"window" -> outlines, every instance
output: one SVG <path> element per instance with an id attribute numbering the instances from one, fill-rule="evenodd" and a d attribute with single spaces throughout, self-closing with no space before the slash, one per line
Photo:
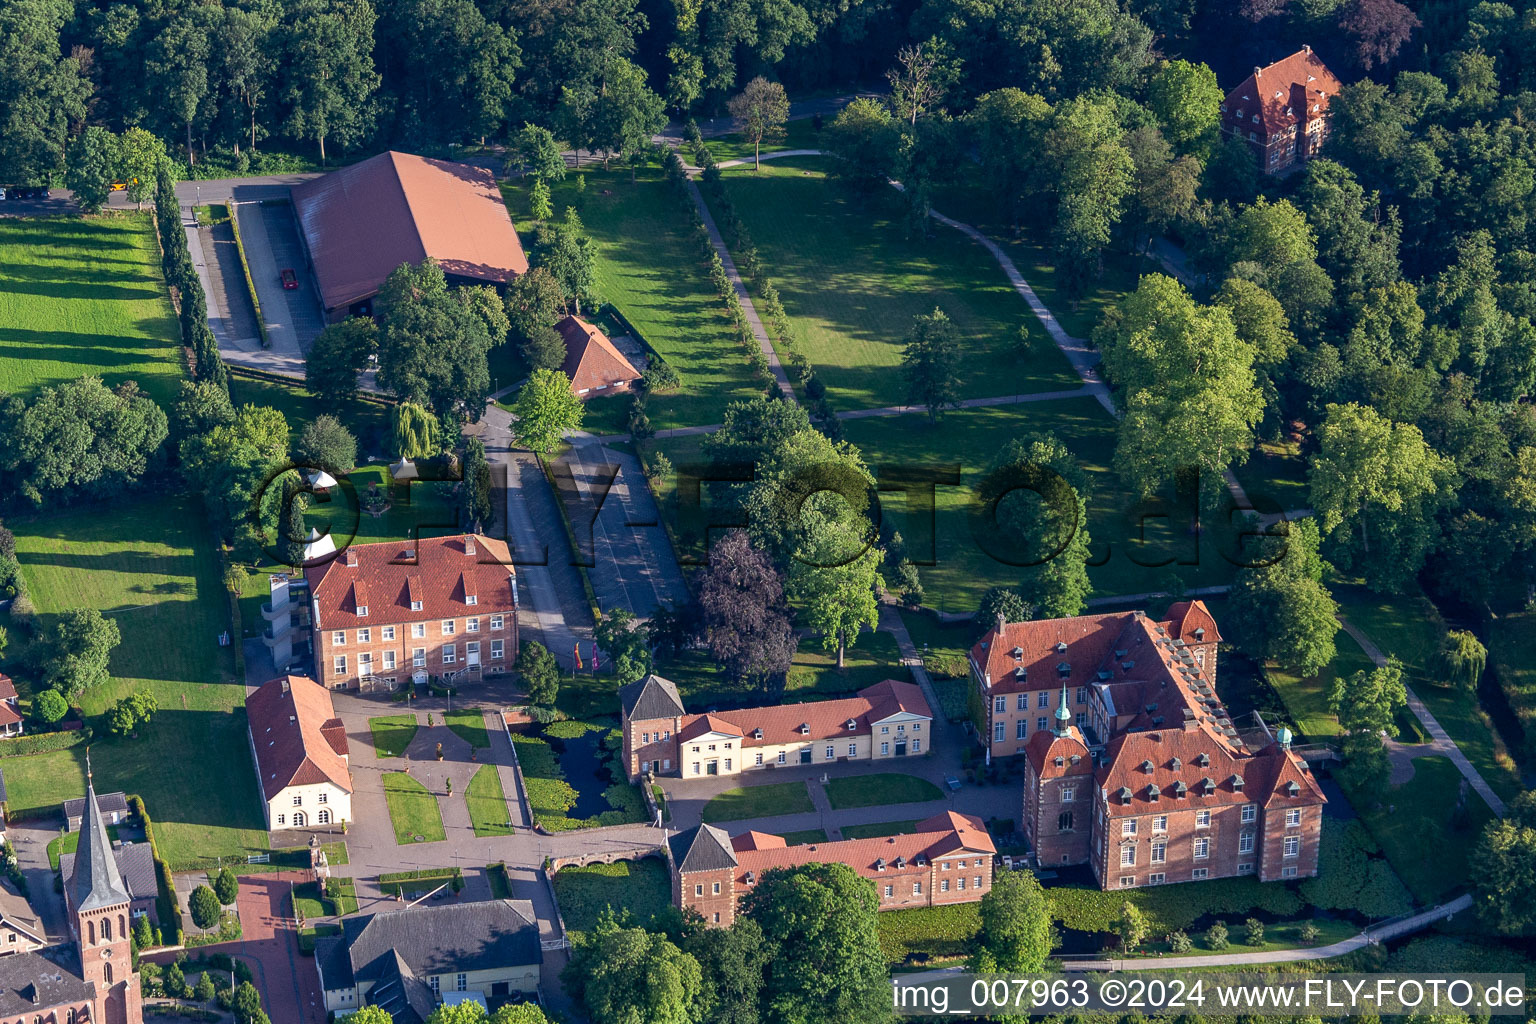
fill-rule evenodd
<path id="1" fill-rule="evenodd" d="M 1121 855 L 1120 862 L 1122 866 L 1134 866 L 1136 863 L 1136 847 L 1133 845 L 1126 845 L 1121 848 Z"/>
<path id="2" fill-rule="evenodd" d="M 412 659 L 413 667 L 420 668 L 426 666 L 426 652 L 425 648 L 413 648 Z"/>
<path id="3" fill-rule="evenodd" d="M 456 987 L 458 991 L 465 991 L 467 987 L 467 973 L 458 973 L 456 979 Z"/>
<path id="4" fill-rule="evenodd" d="M 277 825 L 286 825 L 286 815 L 282 814 L 277 814 Z"/>
<path id="5" fill-rule="evenodd" d="M 883 892 L 884 898 L 888 899 L 893 897 L 893 885 L 885 885 Z"/>
<path id="6" fill-rule="evenodd" d="M 442 660 L 443 664 L 455 664 L 457 657 L 456 646 L 452 644 L 442 647 Z"/>
<path id="7" fill-rule="evenodd" d="M 850 743 L 848 746 L 848 756 L 853 757 L 857 756 L 857 752 L 858 748 L 856 743 Z"/>
<path id="8" fill-rule="evenodd" d="M 1239 853 L 1250 853 L 1254 852 L 1255 846 L 1255 835 L 1250 832 L 1246 832 L 1240 835 L 1239 842 Z"/>
<path id="9" fill-rule="evenodd" d="M 1206 879 L 1209 875 L 1209 868 L 1194 868 L 1191 873 L 1191 880 L 1197 880 Z"/>
<path id="10" fill-rule="evenodd" d="M 1152 830 L 1155 832 L 1167 832 L 1168 818 L 1165 814 L 1152 817 Z"/>
<path id="11" fill-rule="evenodd" d="M 421 611 L 423 607 L 422 601 L 416 600 L 412 600 L 410 603 L 410 609 L 413 611 Z"/>
<path id="12" fill-rule="evenodd" d="M 386 670 L 394 670 L 396 667 L 396 652 L 392 650 L 387 650 L 382 653 L 383 668 Z"/>
<path id="13" fill-rule="evenodd" d="M 691 765 L 691 774 L 696 775 L 700 774 L 700 762 L 693 762 Z"/>
<path id="14" fill-rule="evenodd" d="M 1006 698 L 1001 696 L 995 697 L 994 706 L 995 712 L 1000 713 L 1004 712 L 1006 709 Z"/>
<path id="15" fill-rule="evenodd" d="M 425 623 L 413 623 L 411 628 L 412 630 L 411 634 L 413 638 L 425 638 L 426 634 L 426 628 Z"/>
<path id="16" fill-rule="evenodd" d="M 1016 739 L 1021 740 L 1025 740 L 1027 735 L 1027 721 L 1023 719 L 1019 719 L 1016 725 Z"/>
<path id="17" fill-rule="evenodd" d="M 477 605 L 478 601 L 477 595 L 466 595 L 466 604 L 472 606 Z"/>
<path id="18" fill-rule="evenodd" d="M 302 806 L 302 795 L 293 795 L 293 806 Z"/>
<path id="19" fill-rule="evenodd" d="M 732 759 L 726 757 L 724 766 L 726 772 L 729 773 L 732 769 Z"/>
<path id="20" fill-rule="evenodd" d="M 320 804 L 324 804 L 328 803 L 328 793 L 322 792 L 317 795 L 317 802 Z"/>
<path id="21" fill-rule="evenodd" d="M 695 893 L 696 897 L 703 897 L 703 884 L 695 884 Z"/>
<path id="22" fill-rule="evenodd" d="M 1151 863 L 1158 864 L 1166 862 L 1166 854 L 1167 842 L 1159 840 L 1152 843 L 1151 848 Z"/>
<path id="23" fill-rule="evenodd" d="M 881 726 L 881 734 L 889 734 L 889 726 Z"/>
<path id="24" fill-rule="evenodd" d="M 642 732 L 642 744 L 649 744 L 651 741 L 651 734 L 648 732 Z"/>
<path id="25" fill-rule="evenodd" d="M 1028 694 L 1018 694 L 1016 705 L 1018 710 L 1028 710 Z"/>
<path id="26" fill-rule="evenodd" d="M 1242 807 L 1241 814 L 1241 821 L 1244 823 L 1253 823 L 1256 819 L 1256 811 L 1257 809 L 1255 804 L 1247 804 Z"/>
<path id="27" fill-rule="evenodd" d="M 957 879 L 957 889 L 963 892 L 966 888 L 966 879 L 962 876 Z"/>
<path id="28" fill-rule="evenodd" d="M 913 883 L 913 895 L 922 895 L 922 884 L 919 880 Z"/>
<path id="29" fill-rule="evenodd" d="M 346 642 L 346 632 L 338 630 L 332 633 L 332 646 L 345 646 Z"/>
<path id="30" fill-rule="evenodd" d="M 330 813 L 328 809 L 323 809 L 318 812 L 317 819 L 318 824 L 330 824 Z"/>
<path id="31" fill-rule="evenodd" d="M 1163 884 L 1166 879 L 1166 873 L 1153 873 L 1148 875 L 1148 884 Z"/>
<path id="32" fill-rule="evenodd" d="M 1136 836 L 1139 823 L 1134 819 L 1123 820 L 1121 831 L 1123 836 Z"/>
<path id="33" fill-rule="evenodd" d="M 712 895 L 719 895 L 721 891 L 721 883 L 717 881 L 717 882 L 712 883 Z"/>
<path id="34" fill-rule="evenodd" d="M 490 630 L 499 630 L 504 628 L 504 617 L 501 615 L 492 615 L 490 618 Z"/>
<path id="35" fill-rule="evenodd" d="M 435 996 L 439 995 L 440 991 L 440 977 L 435 975 L 431 979 L 431 987 Z"/>
<path id="36" fill-rule="evenodd" d="M 1130 888 L 1135 887 L 1135 876 L 1121 876 L 1119 879 L 1119 887 L 1124 888 Z"/>
<path id="37" fill-rule="evenodd" d="M 1047 728 L 1047 718 L 1043 716 L 1037 718 L 1036 725 L 1036 730 L 1044 732 Z"/>
<path id="38" fill-rule="evenodd" d="M 1293 878 L 1297 877 L 1297 868 L 1294 866 L 1287 866 L 1282 868 L 1282 878 Z"/>
<path id="39" fill-rule="evenodd" d="M 1071 811 L 1067 811 L 1061 813 L 1058 817 L 1058 831 L 1073 831 L 1073 815 Z"/>
<path id="40" fill-rule="evenodd" d="M 359 674 L 366 675 L 371 674 L 373 657 L 372 652 L 361 652 L 359 656 Z"/>
<path id="41" fill-rule="evenodd" d="M 1300 808 L 1294 808 L 1286 810 L 1286 815 L 1285 822 L 1287 827 L 1300 825 L 1302 812 Z"/>
<path id="42" fill-rule="evenodd" d="M 490 656 L 491 660 L 504 660 L 504 645 L 505 641 L 501 639 L 493 639 L 491 642 Z"/>
<path id="43" fill-rule="evenodd" d="M 999 742 L 1005 739 L 1005 722 L 997 722 L 994 726 L 994 740 Z"/>
<path id="44" fill-rule="evenodd" d="M 1237 872 L 1239 875 L 1250 874 L 1254 873 L 1254 866 L 1252 862 L 1244 862 L 1237 865 Z"/>
<path id="45" fill-rule="evenodd" d="M 339 655 L 334 658 L 334 670 L 336 674 L 346 674 L 348 670 L 348 663 L 346 655 Z"/>
<path id="46" fill-rule="evenodd" d="M 357 630 L 357 642 L 361 644 L 371 643 L 371 629 L 364 628 Z"/>
<path id="47" fill-rule="evenodd" d="M 911 751 L 915 754 L 920 752 L 921 748 L 921 741 L 914 738 L 911 742 Z"/>
<path id="48" fill-rule="evenodd" d="M 1087 697 L 1086 687 L 1078 687 L 1075 692 L 1075 703 L 1081 704 L 1086 703 Z"/>
<path id="49" fill-rule="evenodd" d="M 381 628 L 381 636 L 384 641 L 394 641 L 396 638 L 396 626 L 385 626 Z"/>
<path id="50" fill-rule="evenodd" d="M 1050 693 L 1046 691 L 1042 691 L 1038 694 L 1037 707 L 1041 708 L 1045 708 L 1049 706 Z"/>
<path id="51" fill-rule="evenodd" d="M 764 762 L 763 754 L 760 752 L 756 752 L 755 757 L 754 764 L 757 766 L 761 766 Z"/>
<path id="52" fill-rule="evenodd" d="M 787 763 L 787 752 L 783 751 L 779 751 L 777 755 L 777 763 L 781 765 Z"/>
<path id="53" fill-rule="evenodd" d="M 441 631 L 443 636 L 454 635 L 456 630 L 456 624 L 455 620 L 450 619 L 441 621 Z"/>
<path id="54" fill-rule="evenodd" d="M 465 623 L 466 627 L 466 632 L 471 633 L 478 633 L 480 630 L 480 620 L 477 618 L 468 618 Z"/>
<path id="55" fill-rule="evenodd" d="M 466 643 L 466 660 L 473 664 L 478 661 L 478 656 L 480 652 L 480 645 L 478 641 L 471 641 Z"/>
<path id="56" fill-rule="evenodd" d="M 830 745 L 825 747 L 825 758 L 830 760 L 835 757 L 834 747 Z"/>
<path id="57" fill-rule="evenodd" d="M 1075 786 L 1065 786 L 1060 789 L 1060 800 L 1062 803 L 1075 802 Z"/>
<path id="58" fill-rule="evenodd" d="M 880 745 L 880 751 L 881 755 L 889 755 L 889 742 L 882 742 Z M 782 761 L 782 754 L 781 759 Z"/>
<path id="59" fill-rule="evenodd" d="M 1208 810 L 1202 810 L 1196 812 L 1196 823 L 1197 827 L 1209 827 L 1212 813 Z"/>
<path id="60" fill-rule="evenodd" d="M 1194 859 L 1205 859 L 1209 857 L 1210 847 L 1210 839 L 1207 837 L 1200 837 L 1195 840 L 1194 845 Z"/>
<path id="61" fill-rule="evenodd" d="M 980 888 L 982 885 L 982 875 L 974 875 L 973 878 L 973 888 Z"/>
<path id="62" fill-rule="evenodd" d="M 1284 837 L 1283 848 L 1283 855 L 1286 857 L 1295 857 L 1299 855 L 1301 837 L 1292 835 Z"/>

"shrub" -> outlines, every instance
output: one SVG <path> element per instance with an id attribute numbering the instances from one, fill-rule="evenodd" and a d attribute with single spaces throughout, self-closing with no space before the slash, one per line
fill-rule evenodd
<path id="1" fill-rule="evenodd" d="M 33 700 L 32 715 L 37 721 L 47 724 L 56 723 L 63 719 L 68 712 L 68 704 L 64 697 L 57 690 L 47 689 L 36 694 Z"/>
<path id="2" fill-rule="evenodd" d="M 218 897 L 208 885 L 198 885 L 192 892 L 189 898 L 189 908 L 193 922 L 200 929 L 207 930 L 216 926 L 220 922 L 221 912 Z"/>
<path id="3" fill-rule="evenodd" d="M 1319 935 L 1319 928 L 1313 921 L 1307 921 L 1299 928 L 1298 933 L 1299 937 L 1304 944 L 1310 945 L 1316 942 Z"/>
<path id="4" fill-rule="evenodd" d="M 937 958 L 961 956 L 967 953 L 981 926 L 978 903 L 884 912 L 878 916 L 879 938 L 882 950 L 890 963 L 919 962 Z"/>
<path id="5" fill-rule="evenodd" d="M 238 881 L 233 872 L 227 867 L 222 867 L 214 880 L 213 889 L 220 903 L 224 906 L 233 905 L 237 900 L 239 888 Z"/>
<path id="6" fill-rule="evenodd" d="M 1250 945 L 1260 945 L 1264 942 L 1265 926 L 1260 919 L 1249 917 L 1245 923 L 1245 942 Z"/>
<path id="7" fill-rule="evenodd" d="M 1358 820 L 1343 822 L 1326 818 L 1323 823 L 1318 875 L 1301 883 L 1300 890 L 1306 900 L 1319 908 L 1333 910 L 1353 910 L 1371 918 L 1393 917 L 1408 911 L 1413 903 L 1410 896 L 1364 825 Z"/>
<path id="8" fill-rule="evenodd" d="M 1218 920 L 1210 926 L 1206 933 L 1205 941 L 1209 949 L 1217 951 L 1227 949 L 1229 942 L 1229 934 L 1228 929 L 1224 923 Z"/>
<path id="9" fill-rule="evenodd" d="M 1181 954 L 1189 952 L 1192 948 L 1192 941 L 1184 930 L 1176 930 L 1168 935 L 1168 942 L 1172 952 Z"/>
<path id="10" fill-rule="evenodd" d="M 668 391 L 680 386 L 680 378 L 675 369 L 668 363 L 658 357 L 652 360 L 643 373 L 644 388 L 651 393 Z"/>

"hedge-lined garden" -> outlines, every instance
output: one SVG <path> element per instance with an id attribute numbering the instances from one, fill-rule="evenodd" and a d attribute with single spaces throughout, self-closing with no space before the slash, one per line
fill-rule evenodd
<path id="1" fill-rule="evenodd" d="M 606 775 L 608 782 L 601 795 L 609 807 L 594 816 L 574 819 L 569 813 L 576 807 L 581 795 L 567 780 L 556 752 L 549 740 L 532 734 L 514 735 L 512 740 L 535 823 L 541 829 L 552 832 L 646 821 L 647 817 L 643 797 L 635 786 L 628 783 L 617 752 L 622 737 L 618 730 L 607 730 L 601 741 L 600 754 L 602 762 L 600 774 Z M 544 734 L 556 741 L 581 739 L 603 727 L 590 723 L 567 720 L 549 724 Z"/>

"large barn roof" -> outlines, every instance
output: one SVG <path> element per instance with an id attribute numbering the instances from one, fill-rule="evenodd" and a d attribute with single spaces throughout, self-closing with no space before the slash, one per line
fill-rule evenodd
<path id="1" fill-rule="evenodd" d="M 293 187 L 292 197 L 327 310 L 346 307 L 376 294 L 387 275 L 402 263 L 418 263 L 431 256 L 447 274 L 501 284 L 528 271 L 528 260 L 491 172 L 482 168 L 390 151 Z"/>

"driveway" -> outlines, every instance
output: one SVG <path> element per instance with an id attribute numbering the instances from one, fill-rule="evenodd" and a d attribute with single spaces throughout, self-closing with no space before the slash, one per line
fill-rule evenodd
<path id="1" fill-rule="evenodd" d="M 230 209 L 237 219 L 270 344 L 268 348 L 251 351 L 234 348 L 223 353 L 230 362 L 298 378 L 304 375 L 304 356 L 325 323 L 305 258 L 290 204 L 269 205 L 263 202 L 234 202 Z M 282 269 L 293 269 L 300 288 L 291 292 L 282 287 L 280 277 Z"/>

